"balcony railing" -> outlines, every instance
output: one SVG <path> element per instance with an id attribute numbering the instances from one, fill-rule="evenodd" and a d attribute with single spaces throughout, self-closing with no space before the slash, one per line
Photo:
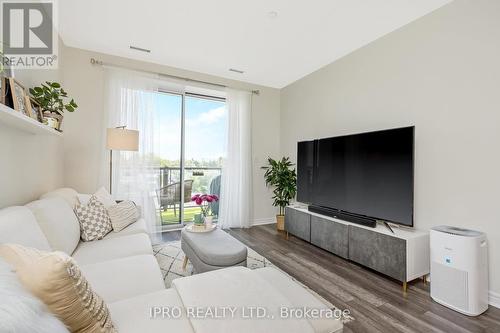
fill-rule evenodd
<path id="1" fill-rule="evenodd" d="M 216 178 L 222 174 L 222 168 L 218 167 L 185 167 L 185 176 L 184 174 L 185 185 L 184 222 L 189 222 L 193 220 L 194 215 L 200 213 L 200 208 L 188 200 L 193 194 L 202 193 L 208 193 L 220 195 L 220 180 Z M 161 221 L 162 225 L 180 224 L 180 215 L 179 211 L 181 203 L 180 200 L 180 192 L 173 194 L 169 194 L 170 198 L 166 201 L 164 197 L 162 208 L 160 212 Z M 180 191 L 180 167 L 161 167 L 159 170 L 159 189 L 164 189 L 168 187 L 176 187 L 175 191 Z M 173 190 L 169 188 L 169 193 Z"/>
<path id="2" fill-rule="evenodd" d="M 185 179 L 192 179 L 196 177 L 215 177 L 222 174 L 222 167 L 185 167 Z M 175 183 L 180 181 L 180 167 L 162 167 L 159 169 L 160 173 L 160 187 Z M 203 188 L 200 187 L 198 192 L 193 188 L 194 193 L 201 193 Z"/>

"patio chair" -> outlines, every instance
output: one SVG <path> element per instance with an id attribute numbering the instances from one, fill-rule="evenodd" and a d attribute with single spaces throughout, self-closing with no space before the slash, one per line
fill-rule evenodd
<path id="1" fill-rule="evenodd" d="M 177 216 L 177 204 L 180 208 L 181 200 L 181 189 L 180 182 L 176 182 L 168 185 L 157 190 L 157 194 L 161 211 L 167 211 L 172 205 L 174 210 L 174 216 Z M 184 180 L 184 202 L 190 202 L 192 192 L 193 180 Z"/>

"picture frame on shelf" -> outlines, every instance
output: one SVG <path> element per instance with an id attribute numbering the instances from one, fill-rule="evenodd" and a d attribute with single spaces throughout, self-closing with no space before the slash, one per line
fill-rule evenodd
<path id="1" fill-rule="evenodd" d="M 4 104 L 6 89 L 5 91 L 4 77 L 1 73 L 0 76 L 0 104 Z"/>
<path id="2" fill-rule="evenodd" d="M 5 105 L 11 108 L 13 108 L 13 102 L 12 95 L 10 87 L 9 78 L 7 77 L 2 77 L 0 76 L 1 85 L 0 102 L 0 103 Z"/>
<path id="3" fill-rule="evenodd" d="M 36 120 L 41 123 L 44 123 L 43 113 L 41 105 L 35 100 L 29 96 L 25 96 L 26 102 L 27 107 L 30 114 L 30 117 Z"/>
<path id="4" fill-rule="evenodd" d="M 13 78 L 8 78 L 10 90 L 10 92 L 12 96 L 13 105 L 13 109 L 29 117 L 30 117 L 27 107 L 25 98 L 26 94 L 26 90 L 22 84 Z"/>
<path id="5" fill-rule="evenodd" d="M 29 96 L 25 95 L 24 98 L 25 99 L 24 103 L 26 107 L 26 115 L 31 118 L 34 119 L 32 112 L 31 105 L 31 103 L 29 99 Z"/>

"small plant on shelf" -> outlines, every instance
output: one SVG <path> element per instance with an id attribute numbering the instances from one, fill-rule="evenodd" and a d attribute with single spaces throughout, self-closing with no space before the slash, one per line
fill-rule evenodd
<path id="1" fill-rule="evenodd" d="M 67 102 L 69 98 L 67 92 L 63 89 L 59 83 L 46 81 L 39 86 L 29 89 L 30 93 L 33 97 L 35 101 L 39 103 L 44 112 L 44 118 L 52 119 L 52 121 L 49 120 L 49 126 L 53 127 L 59 130 L 62 122 L 64 111 L 73 112 L 79 107 L 73 99 Z"/>
<path id="2" fill-rule="evenodd" d="M 268 165 L 261 168 L 266 170 L 264 176 L 267 187 L 268 186 L 274 187 L 273 194 L 273 204 L 275 207 L 279 207 L 279 214 L 276 216 L 277 220 L 277 229 L 281 231 L 284 230 L 284 209 L 296 195 L 296 183 L 297 179 L 296 170 L 291 166 L 293 166 L 288 157 L 284 157 L 280 160 L 275 160 L 271 158 L 268 158 Z"/>

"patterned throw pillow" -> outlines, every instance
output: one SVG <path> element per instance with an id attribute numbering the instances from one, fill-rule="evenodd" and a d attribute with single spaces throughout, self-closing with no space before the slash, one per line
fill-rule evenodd
<path id="1" fill-rule="evenodd" d="M 82 241 L 87 241 L 100 240 L 107 234 L 112 231 L 112 226 L 110 218 L 104 205 L 94 196 L 92 196 L 87 205 L 81 205 L 76 207 L 74 211 L 80 223 L 81 237 Z"/>
<path id="2" fill-rule="evenodd" d="M 111 222 L 114 232 L 118 232 L 122 230 L 131 224 L 136 222 L 140 217 L 140 212 L 138 208 L 133 201 L 123 201 L 118 204 L 112 206 L 107 209 Z"/>

